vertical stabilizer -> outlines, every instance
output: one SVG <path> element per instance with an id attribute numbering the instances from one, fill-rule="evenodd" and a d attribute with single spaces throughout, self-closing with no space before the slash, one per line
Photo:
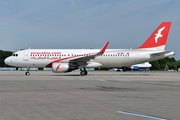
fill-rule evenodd
<path id="1" fill-rule="evenodd" d="M 170 31 L 171 22 L 162 22 L 157 28 L 150 36 L 139 48 L 140 49 L 153 49 L 162 50 L 162 52 L 165 48 L 166 42 L 168 37 L 169 29 Z"/>

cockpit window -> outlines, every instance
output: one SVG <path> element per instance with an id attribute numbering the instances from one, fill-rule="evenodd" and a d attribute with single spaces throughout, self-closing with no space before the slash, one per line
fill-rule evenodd
<path id="1" fill-rule="evenodd" d="M 13 54 L 13 56 L 17 57 L 19 55 L 17 54 Z"/>

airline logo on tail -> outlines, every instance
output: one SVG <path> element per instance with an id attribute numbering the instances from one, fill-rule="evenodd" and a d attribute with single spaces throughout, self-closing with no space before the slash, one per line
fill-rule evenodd
<path id="1" fill-rule="evenodd" d="M 161 33 L 165 28 L 165 26 L 163 27 L 160 29 L 159 29 L 157 34 L 154 35 L 156 35 L 155 40 L 156 44 L 158 41 L 159 36 L 160 37 L 164 37 L 163 36 Z"/>
<path id="2" fill-rule="evenodd" d="M 171 24 L 171 22 L 162 22 L 149 37 L 139 48 L 140 49 L 153 49 L 151 48 L 158 50 L 164 50 L 165 48 L 166 43 L 168 36 Z"/>

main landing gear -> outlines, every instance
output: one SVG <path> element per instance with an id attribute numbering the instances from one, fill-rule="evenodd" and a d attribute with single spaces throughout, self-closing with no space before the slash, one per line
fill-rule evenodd
<path id="1" fill-rule="evenodd" d="M 28 66 L 27 71 L 26 73 L 25 71 L 25 75 L 28 76 L 30 75 L 30 71 L 29 73 L 30 68 Z"/>
<path id="2" fill-rule="evenodd" d="M 85 68 L 84 69 L 80 69 L 80 75 L 83 76 L 87 75 L 88 73 Z"/>

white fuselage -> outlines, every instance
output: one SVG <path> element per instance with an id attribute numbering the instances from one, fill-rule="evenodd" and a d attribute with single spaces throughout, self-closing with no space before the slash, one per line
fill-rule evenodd
<path id="1" fill-rule="evenodd" d="M 90 55 L 95 54 L 100 50 L 98 49 L 28 49 L 24 50 L 18 51 L 11 56 L 5 59 L 5 63 L 12 66 L 21 67 L 52 67 L 52 63 L 58 62 L 61 63 L 67 63 L 71 60 L 77 58 Z M 175 54 L 172 52 L 167 54 L 163 54 L 156 56 L 151 56 L 151 54 L 160 52 L 162 51 L 152 50 L 141 50 L 135 49 L 137 50 L 127 49 L 106 49 L 106 51 L 101 55 L 94 58 L 87 62 L 86 68 L 91 67 L 113 67 L 124 66 L 128 66 L 140 63 L 147 62 L 164 58 Z"/>

